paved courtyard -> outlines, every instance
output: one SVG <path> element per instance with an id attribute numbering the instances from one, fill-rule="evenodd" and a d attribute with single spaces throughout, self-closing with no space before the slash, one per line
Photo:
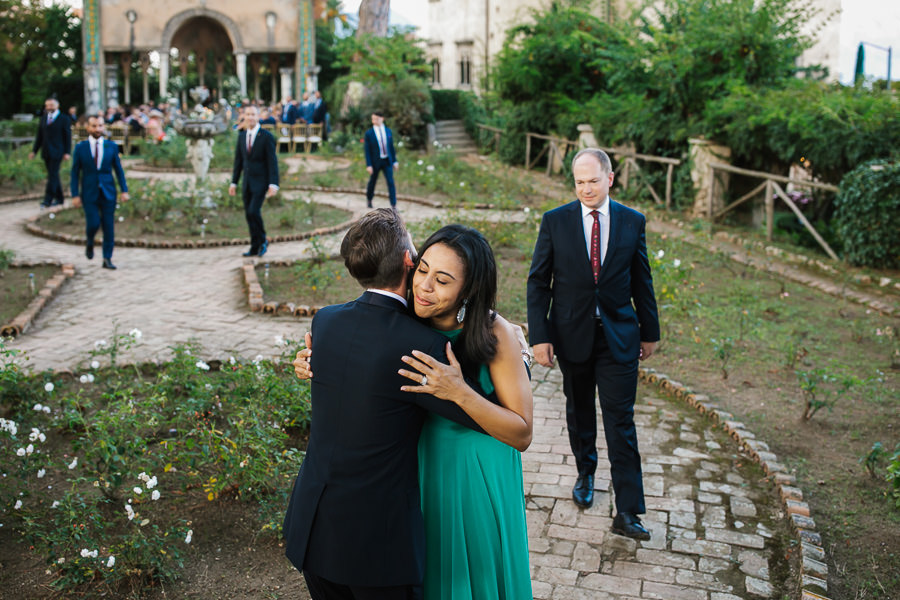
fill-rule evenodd
<path id="1" fill-rule="evenodd" d="M 608 533 L 613 513 L 609 473 L 602 458 L 594 507 L 582 511 L 570 501 L 575 472 L 565 429 L 565 408 L 560 371 L 536 367 L 534 375 L 535 407 L 535 439 L 523 458 L 534 596 L 543 599 L 610 599 L 720 600 L 779 597 L 792 587 L 784 558 L 786 541 L 780 505 L 759 467 L 737 452 L 736 445 L 696 412 L 648 387 L 640 386 L 636 416 L 644 470 L 648 512 L 644 520 L 653 537 L 649 542 L 638 542 Z M 23 231 L 22 221 L 38 211 L 37 201 L 0 205 L 0 246 L 15 250 L 18 260 L 56 260 L 75 263 L 76 273 L 38 317 L 30 330 L 10 345 L 28 352 L 33 369 L 74 369 L 86 359 L 96 340 L 138 327 L 144 338 L 131 352 L 132 361 L 166 360 L 171 345 L 196 339 L 209 359 L 240 356 L 277 355 L 276 335 L 298 340 L 308 328 L 308 321 L 292 317 L 276 317 L 249 312 L 240 272 L 243 246 L 182 250 L 117 248 L 114 257 L 118 271 L 101 270 L 100 260 L 87 261 L 81 247 L 35 237 Z M 313 194 L 313 200 L 347 208 L 358 214 L 365 210 L 365 198 L 359 194 Z M 303 258 L 307 241 L 273 244 L 265 260 Z M 440 215 L 441 210 L 401 201 L 398 208 L 409 222 Z M 341 234 L 328 237 L 326 248 L 335 249 Z"/>

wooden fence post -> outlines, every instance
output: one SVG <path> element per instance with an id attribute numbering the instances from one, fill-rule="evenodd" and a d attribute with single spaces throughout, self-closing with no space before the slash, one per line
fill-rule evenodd
<path id="1" fill-rule="evenodd" d="M 771 180 L 767 179 L 766 181 L 765 198 L 765 203 L 767 235 L 766 233 L 767 240 L 771 242 L 773 238 L 774 224 L 774 194 Z"/>

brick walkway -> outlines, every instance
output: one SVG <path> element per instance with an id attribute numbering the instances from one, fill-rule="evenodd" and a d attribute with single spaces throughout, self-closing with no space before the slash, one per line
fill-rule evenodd
<path id="1" fill-rule="evenodd" d="M 575 473 L 565 430 L 565 405 L 559 371 L 535 368 L 535 439 L 523 458 L 534 597 L 551 600 L 577 599 L 640 598 L 707 600 L 780 597 L 787 587 L 780 508 L 760 469 L 738 453 L 734 444 L 692 411 L 641 386 L 636 419 L 644 466 L 648 513 L 643 520 L 654 536 L 650 542 L 637 542 L 609 533 L 613 513 L 609 477 L 602 446 L 594 507 L 582 512 L 570 499 Z M 115 249 L 116 272 L 102 270 L 98 259 L 87 261 L 80 247 L 34 237 L 22 230 L 22 220 L 38 211 L 37 201 L 0 206 L 0 246 L 14 250 L 21 260 L 52 259 L 75 263 L 77 273 L 36 320 L 31 330 L 10 345 L 27 351 L 35 370 L 74 368 L 85 361 L 95 341 L 109 336 L 116 325 L 122 333 L 138 327 L 143 333 L 143 341 L 131 351 L 131 361 L 166 360 L 173 344 L 196 339 L 208 357 L 276 355 L 275 336 L 300 339 L 309 324 L 297 318 L 265 316 L 248 311 L 240 274 L 242 247 L 183 250 Z M 271 245 L 268 257 L 273 260 L 301 258 L 309 245 L 304 241 Z M 362 195 L 318 194 L 314 199 L 358 212 L 365 210 Z M 409 222 L 440 215 L 439 210 L 401 202 L 400 211 Z M 336 234 L 327 241 L 334 249 L 341 236 Z"/>

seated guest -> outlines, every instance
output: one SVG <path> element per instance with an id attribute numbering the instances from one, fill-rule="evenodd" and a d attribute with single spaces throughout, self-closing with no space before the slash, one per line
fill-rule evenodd
<path id="1" fill-rule="evenodd" d="M 269 109 L 264 108 L 261 110 L 259 123 L 264 125 L 266 124 L 277 125 L 276 119 L 272 115 Z"/>

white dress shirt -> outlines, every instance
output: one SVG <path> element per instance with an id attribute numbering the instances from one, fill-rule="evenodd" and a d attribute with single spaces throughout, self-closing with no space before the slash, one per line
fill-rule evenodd
<path id="1" fill-rule="evenodd" d="M 392 298 L 396 299 L 402 303 L 404 307 L 408 307 L 407 300 L 395 293 L 386 290 L 370 288 L 365 291 L 378 294 Z"/>
<path id="2" fill-rule="evenodd" d="M 102 164 L 103 154 L 103 138 L 94 138 L 92 135 L 90 138 L 91 149 L 91 153 L 94 160 L 94 164 L 97 165 Z"/>

